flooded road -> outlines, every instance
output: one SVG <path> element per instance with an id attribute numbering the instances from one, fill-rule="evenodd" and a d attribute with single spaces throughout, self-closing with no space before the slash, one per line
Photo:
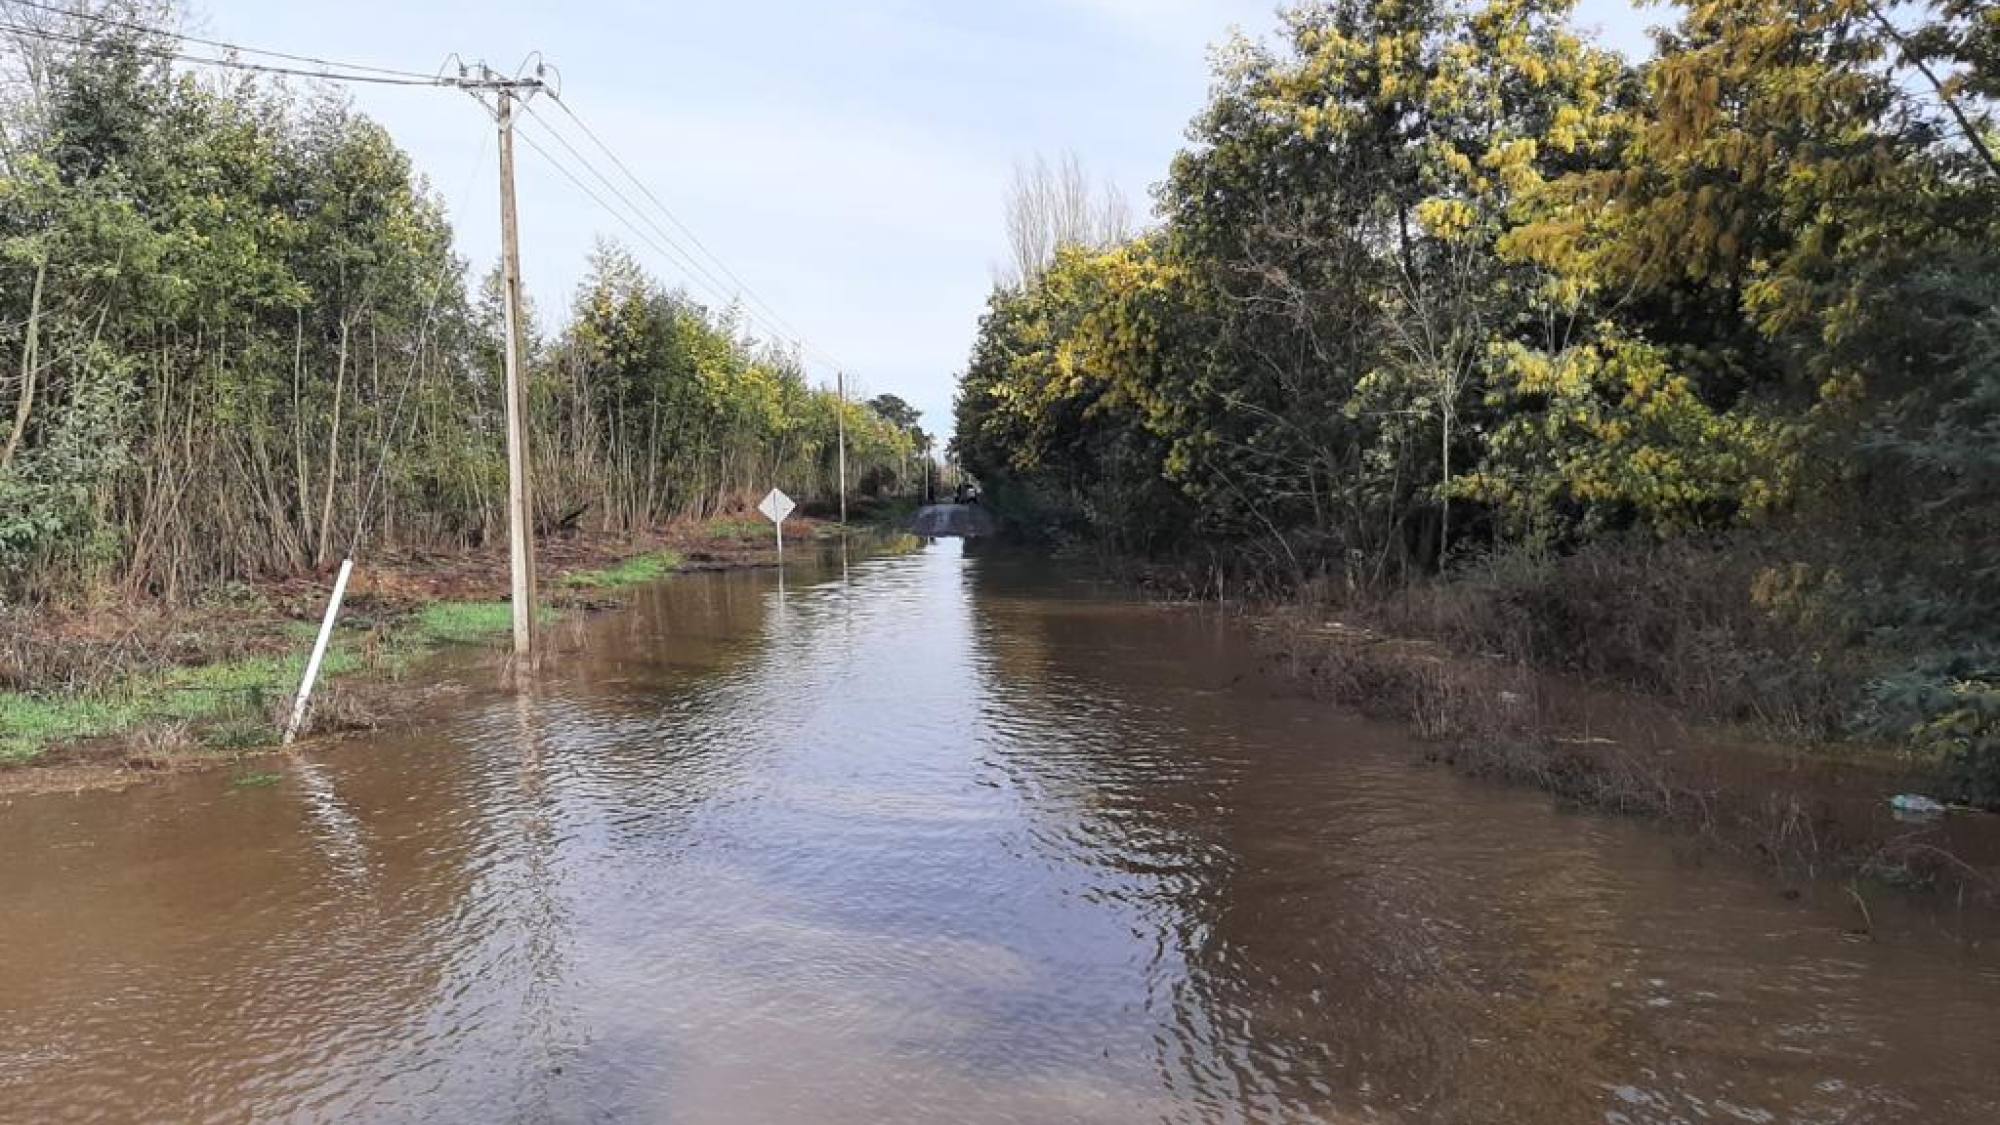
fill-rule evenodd
<path id="1" fill-rule="evenodd" d="M 1854 939 L 1852 902 L 1828 890 L 1790 902 L 1763 872 L 1690 860 L 1661 832 L 1419 766 L 1401 734 L 1257 686 L 1241 633 L 1208 614 L 1145 607 L 1027 562 L 942 544 L 818 573 L 690 575 L 642 593 L 633 609 L 564 626 L 560 653 L 528 696 L 497 693 L 482 672 L 413 731 L 318 751 L 262 788 L 201 775 L 130 792 L 18 799 L 0 811 L 0 1121 L 880 1122 L 1415 1121 L 1481 1122 L 2000 1121 L 2000 951 L 1955 937 L 1949 911 L 1876 903 L 1877 942 Z"/>

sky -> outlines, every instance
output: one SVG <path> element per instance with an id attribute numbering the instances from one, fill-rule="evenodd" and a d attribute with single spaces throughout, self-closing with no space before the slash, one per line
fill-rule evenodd
<path id="1" fill-rule="evenodd" d="M 564 100 L 710 250 L 819 356 L 841 365 L 859 394 L 896 393 L 918 407 L 932 433 L 949 434 L 952 392 L 1003 250 L 1003 201 L 1016 161 L 1073 151 L 1092 174 L 1117 186 L 1142 214 L 1208 90 L 1208 48 L 1237 29 L 1259 38 L 1276 28 L 1275 0 L 736 0 L 548 2 L 431 0 L 195 0 L 188 31 L 223 41 L 350 62 L 432 72 L 452 53 L 512 72 L 535 50 L 559 71 Z M 463 92 L 364 86 L 353 90 L 357 108 L 384 124 L 447 203 L 461 248 L 481 276 L 498 256 L 498 195 L 491 121 Z M 518 205 L 524 281 L 546 328 L 562 322 L 598 236 L 618 237 L 662 280 L 718 305 L 679 265 L 645 245 L 525 145 L 518 152 Z M 1658 7 L 1635 11 L 1626 0 L 1582 0 L 1577 18 L 1629 53 L 1644 51 L 1643 27 L 1666 19 Z M 812 364 L 815 382 L 831 382 L 830 362 Z M 736 282 L 713 269 L 730 299 Z"/>

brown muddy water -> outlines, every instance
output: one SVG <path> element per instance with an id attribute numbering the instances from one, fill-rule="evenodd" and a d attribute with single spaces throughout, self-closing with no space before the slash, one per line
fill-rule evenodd
<path id="1" fill-rule="evenodd" d="M 1769 873 L 1718 859 L 1697 862 L 1666 832 L 1418 766 L 1404 736 L 1258 685 L 1238 629 L 1209 615 L 1141 606 L 1041 565 L 943 543 L 830 571 L 689 576 L 646 591 L 631 610 L 574 624 L 531 694 L 504 694 L 472 663 L 455 670 L 470 686 L 406 733 L 315 749 L 262 788 L 199 775 L 129 792 L 22 798 L 0 808 L 0 1119 L 11 1121 L 854 1122 L 907 1121 L 1987 1122 L 2000 1120 L 2000 951 L 1946 906 L 1873 895 L 1875 941 L 1849 935 L 1859 913 L 1840 887 L 1787 899 Z"/>

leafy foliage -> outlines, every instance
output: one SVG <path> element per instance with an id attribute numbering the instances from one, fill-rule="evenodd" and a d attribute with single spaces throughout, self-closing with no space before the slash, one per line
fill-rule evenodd
<path id="1" fill-rule="evenodd" d="M 257 81 L 214 82 L 174 73 L 161 56 L 174 43 L 119 22 L 36 13 L 73 47 L 24 38 L 6 44 L 17 80 L 0 95 L 0 598 L 71 597 L 105 587 L 181 599 L 240 576 L 327 566 L 366 528 L 375 543 L 471 545 L 495 540 L 505 521 L 499 311 L 493 288 L 469 295 L 443 208 L 384 130 L 339 99 Z M 620 249 L 598 252 L 566 326 L 550 340 L 530 334 L 529 379 L 539 521 L 546 527 L 583 518 L 618 529 L 731 508 L 777 481 L 806 497 L 831 491 L 839 402 L 806 382 L 796 358 L 750 340 L 733 310 L 709 310 L 653 281 Z M 908 485 L 917 435 L 912 420 L 847 405 L 850 473 L 880 489 Z M 160 26 L 170 13 L 119 6 L 115 13 Z"/>
<path id="2" fill-rule="evenodd" d="M 960 389 L 956 454 L 995 496 L 1036 503 L 1114 543 L 1294 585 L 1331 581 L 1347 589 L 1453 570 L 1470 554 L 1623 552 L 1632 538 L 1692 541 L 1717 554 L 1716 576 L 1794 574 L 1783 561 L 1729 564 L 1789 535 L 1807 585 L 1765 578 L 1715 601 L 1746 620 L 1706 631 L 1873 672 L 1847 704 L 1856 729 L 1904 739 L 1915 755 L 1950 766 L 1956 790 L 1993 802 L 2000 787 L 1991 723 L 1993 622 L 2000 619 L 2000 162 L 1995 163 L 1996 29 L 1991 6 L 1954 0 L 1699 0 L 1684 7 L 1640 66 L 1597 48 L 1569 28 L 1566 0 L 1314 0 L 1287 11 L 1278 47 L 1240 40 L 1221 51 L 1213 91 L 1159 194 L 1159 227 L 1120 247 L 1071 247 L 1043 273 L 995 290 Z"/>

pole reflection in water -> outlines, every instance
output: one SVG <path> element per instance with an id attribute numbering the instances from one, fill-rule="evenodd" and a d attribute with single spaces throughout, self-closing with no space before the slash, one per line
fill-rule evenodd
<path id="1" fill-rule="evenodd" d="M 340 799 L 335 784 L 322 764 L 300 757 L 291 763 L 291 771 L 299 792 L 301 805 L 314 825 L 314 838 L 319 844 L 330 868 L 344 879 L 360 881 L 368 877 L 368 857 L 361 824 Z"/>
<path id="2" fill-rule="evenodd" d="M 1242 632 L 1211 614 L 1140 606 L 1045 564 L 943 541 L 772 572 L 685 576 L 640 593 L 632 609 L 565 625 L 534 681 L 518 694 L 476 687 L 491 673 L 467 661 L 466 685 L 404 734 L 325 749 L 271 789 L 232 789 L 224 777 L 182 778 L 136 792 L 20 800 L 0 810 L 0 1120 L 1053 1121 L 1370 1121 L 1994 1120 L 2000 1097 L 1990 1052 L 2000 1001 L 1994 946 L 1959 943 L 1922 910 L 1881 903 L 1875 944 L 1850 941 L 1838 893 L 1785 902 L 1762 873 L 1721 863 L 1690 867 L 1653 828 L 1559 811 L 1547 799 L 1418 768 L 1402 734 L 1258 687 Z"/>

